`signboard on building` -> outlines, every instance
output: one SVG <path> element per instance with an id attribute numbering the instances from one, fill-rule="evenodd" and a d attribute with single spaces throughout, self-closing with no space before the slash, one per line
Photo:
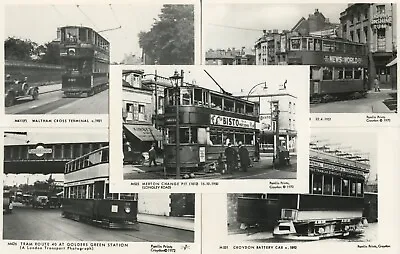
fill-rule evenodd
<path id="1" fill-rule="evenodd" d="M 210 117 L 210 124 L 213 125 L 227 126 L 243 128 L 250 128 L 254 129 L 256 127 L 256 123 L 257 122 L 248 120 L 231 117 L 224 116 L 211 114 Z"/>
<path id="2" fill-rule="evenodd" d="M 199 147 L 199 162 L 205 162 L 206 156 L 205 147 Z"/>
<path id="3" fill-rule="evenodd" d="M 326 55 L 328 56 L 324 56 L 324 62 L 329 63 L 333 63 L 350 64 L 361 64 L 362 62 L 362 58 L 360 57 L 354 57 L 336 56 L 332 56 Z"/>
<path id="4" fill-rule="evenodd" d="M 374 15 L 372 20 L 371 21 L 371 26 L 376 29 L 386 28 L 386 27 L 391 25 L 392 23 L 392 17 L 386 14 L 378 14 Z"/>
<path id="5" fill-rule="evenodd" d="M 28 153 L 30 154 L 34 154 L 39 157 L 41 157 L 45 154 L 49 154 L 53 152 L 52 148 L 46 148 L 41 144 L 39 144 L 35 147 L 37 148 L 32 149 L 28 149 Z"/>

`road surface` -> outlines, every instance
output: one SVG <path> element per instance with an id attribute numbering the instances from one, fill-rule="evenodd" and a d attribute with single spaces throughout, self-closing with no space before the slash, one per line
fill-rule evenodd
<path id="1" fill-rule="evenodd" d="M 63 93 L 61 90 L 61 84 L 56 84 L 52 85 L 44 86 L 39 87 L 39 100 L 34 100 L 26 99 L 17 101 L 15 105 L 10 107 L 6 107 L 6 114 L 108 114 L 108 90 L 101 92 L 90 97 L 82 98 L 65 98 Z"/>
<path id="2" fill-rule="evenodd" d="M 254 162 L 253 167 L 250 167 L 247 172 L 242 172 L 238 171 L 231 174 L 209 173 L 200 174 L 195 174 L 195 179 L 264 179 L 296 179 L 297 175 L 297 156 L 291 156 L 291 165 L 276 169 L 273 168 L 272 157 L 261 157 L 260 162 Z M 123 172 L 124 176 L 124 180 L 143 179 L 161 179 L 165 178 L 163 169 L 162 165 L 150 167 L 146 164 L 144 165 L 124 165 Z M 173 175 L 169 178 L 175 178 Z"/>
<path id="3" fill-rule="evenodd" d="M 3 238 L 7 240 L 55 240 L 74 241 L 78 240 L 91 241 L 116 241 L 139 242 L 194 242 L 194 232 L 172 228 L 164 227 L 141 223 L 139 225 L 139 231 L 131 230 L 124 230 L 106 229 L 68 219 L 61 217 L 61 209 L 34 209 L 30 207 L 25 207 L 17 203 L 12 214 L 5 214 L 3 217 Z"/>
<path id="4" fill-rule="evenodd" d="M 317 104 L 310 104 L 310 112 L 313 113 L 387 113 L 391 112 L 383 103 L 383 101 L 389 99 L 393 99 L 389 94 L 392 90 L 387 91 L 377 92 L 371 92 L 366 96 L 368 97 L 354 100 L 340 101 L 332 102 Z"/>

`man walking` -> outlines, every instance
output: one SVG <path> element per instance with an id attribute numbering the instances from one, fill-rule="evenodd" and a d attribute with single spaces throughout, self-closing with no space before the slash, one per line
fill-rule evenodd
<path id="1" fill-rule="evenodd" d="M 242 142 L 240 140 L 239 145 L 239 151 L 238 151 L 240 159 L 240 163 L 241 169 L 243 172 L 247 172 L 248 167 L 250 164 L 249 152 L 248 152 L 247 148 L 243 146 Z"/>
<path id="2" fill-rule="evenodd" d="M 153 166 L 152 165 L 152 162 L 154 162 L 154 165 L 157 166 L 156 159 L 156 151 L 154 145 L 152 145 L 148 153 L 149 153 L 149 167 Z"/>
<path id="3" fill-rule="evenodd" d="M 235 164 L 235 157 L 237 157 L 235 149 L 232 146 L 230 142 L 229 141 L 228 146 L 225 150 L 225 155 L 227 163 L 227 173 L 232 174 L 234 170 Z"/>
<path id="4" fill-rule="evenodd" d="M 380 84 L 378 78 L 375 78 L 374 80 L 374 84 L 375 92 L 380 92 Z"/>

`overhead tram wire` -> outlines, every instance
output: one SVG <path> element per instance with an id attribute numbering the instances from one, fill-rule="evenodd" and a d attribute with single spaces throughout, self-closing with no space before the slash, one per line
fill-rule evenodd
<path id="1" fill-rule="evenodd" d="M 217 24 L 209 23 L 208 25 L 214 26 L 227 28 L 241 30 L 254 31 L 261 32 L 264 30 L 262 29 L 248 28 L 240 27 L 232 26 Z"/>
<path id="2" fill-rule="evenodd" d="M 86 15 L 80 7 L 81 6 L 77 5 L 76 6 L 81 13 L 91 22 L 96 29 L 97 31 L 98 29 L 98 28 L 94 22 L 90 19 L 88 15 Z"/>
<path id="3" fill-rule="evenodd" d="M 63 14 L 57 9 L 55 5 L 51 5 L 55 11 L 56 11 L 58 15 L 62 17 L 62 18 L 67 24 L 66 20 L 67 22 L 67 20 Z"/>

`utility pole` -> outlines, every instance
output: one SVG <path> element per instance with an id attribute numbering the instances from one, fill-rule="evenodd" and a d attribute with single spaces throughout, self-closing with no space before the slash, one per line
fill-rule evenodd
<path id="1" fill-rule="evenodd" d="M 272 118 L 275 123 L 275 145 L 273 163 L 275 168 L 276 165 L 279 165 L 280 161 L 279 148 L 279 141 L 280 143 L 279 136 L 279 112 L 280 114 L 279 107 L 279 101 L 272 101 Z"/>

